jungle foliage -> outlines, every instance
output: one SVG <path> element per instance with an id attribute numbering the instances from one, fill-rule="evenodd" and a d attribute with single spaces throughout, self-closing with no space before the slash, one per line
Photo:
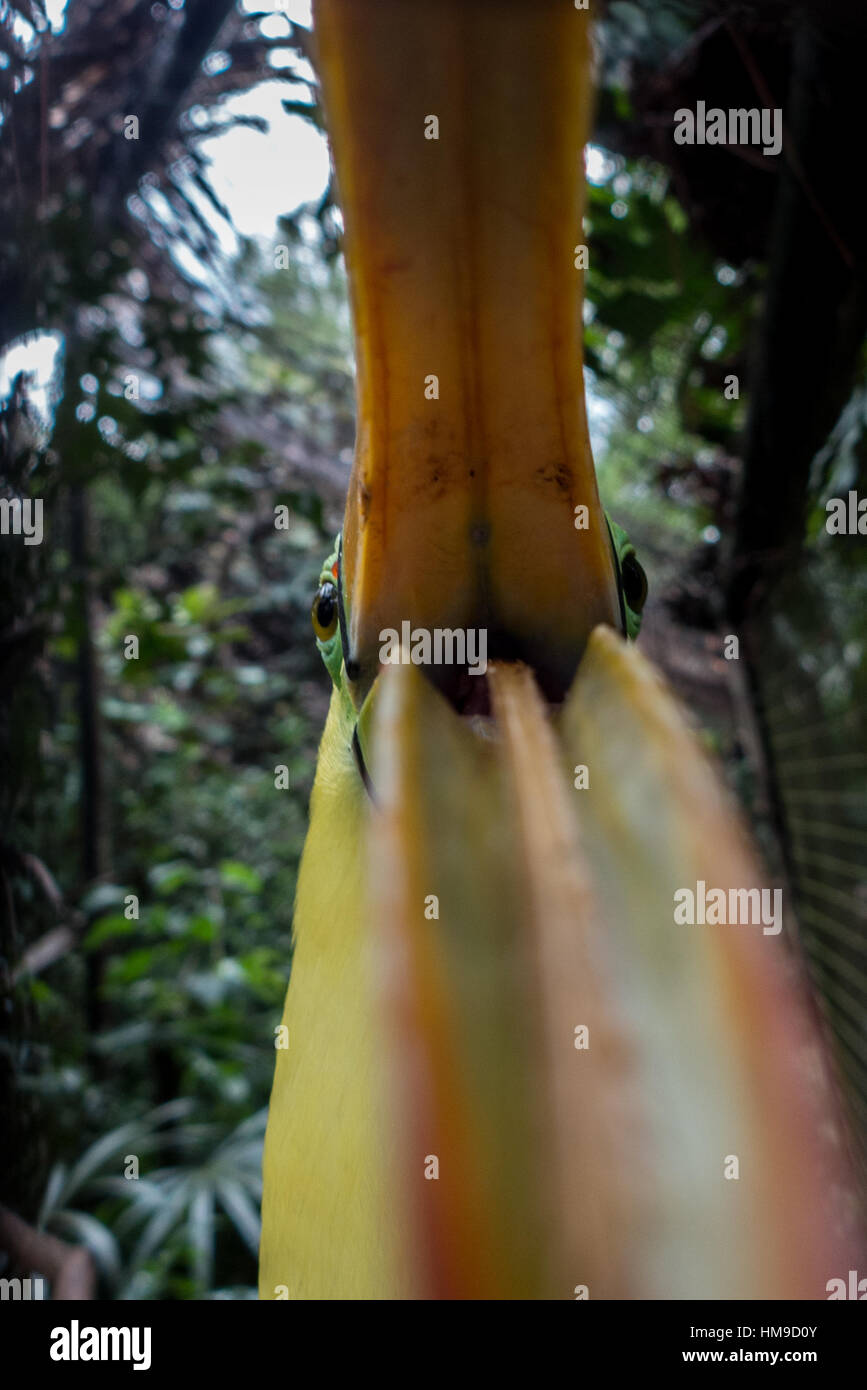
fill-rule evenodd
<path id="1" fill-rule="evenodd" d="M 276 75 L 269 55 L 285 55 L 290 109 L 321 125 L 305 29 L 212 0 L 94 4 L 73 0 L 53 32 L 37 0 L 0 1 L 0 356 L 49 334 L 57 350 L 44 397 L 27 367 L 12 374 L 0 406 L 1 496 L 45 499 L 46 544 L 0 548 L 0 852 L 4 1026 L 0 1100 L 5 1137 L 3 1201 L 35 1225 L 92 1250 L 104 1297 L 190 1298 L 252 1295 L 258 1234 L 259 1161 L 277 1025 L 291 960 L 291 906 L 317 744 L 329 691 L 308 625 L 313 584 L 338 522 L 353 438 L 352 352 L 334 194 L 283 219 L 274 244 L 218 237 L 231 219 L 211 189 L 201 139 L 236 122 L 226 99 Z M 805 79 L 795 60 L 799 24 L 817 23 L 814 7 L 610 3 L 601 32 L 601 93 L 587 208 L 586 352 L 601 489 L 607 505 L 632 532 L 650 572 L 657 618 L 710 654 L 731 618 L 741 514 L 766 475 L 747 443 L 757 336 L 785 251 L 784 209 L 771 236 L 780 170 L 756 170 L 721 152 L 678 164 L 656 121 L 700 80 L 748 84 L 751 62 L 787 89 Z M 783 860 L 807 907 L 840 856 L 851 867 L 867 836 L 855 763 L 841 767 L 840 800 L 816 816 L 802 793 L 834 773 L 788 770 L 777 738 L 815 726 L 824 757 L 863 757 L 865 565 L 855 537 L 832 544 L 824 528 L 826 498 L 867 483 L 867 395 L 862 326 L 847 364 L 846 397 L 787 510 L 787 571 L 758 567 L 736 617 L 749 637 L 762 776 L 716 708 L 698 711 L 751 811 L 763 782 L 769 853 Z M 849 874 L 830 919 L 851 934 L 845 947 L 819 923 L 813 958 L 844 1044 L 854 1026 L 848 974 L 863 943 L 863 880 Z M 818 240 L 813 276 L 835 278 L 837 247 Z M 751 236 L 731 216 L 731 199 L 756 198 Z M 122 116 L 140 112 L 142 140 L 124 141 Z M 773 684 L 775 660 L 791 673 L 785 694 Z M 854 1102 L 864 1077 L 849 1057 Z M 129 635 L 138 636 L 137 660 L 124 656 Z"/>

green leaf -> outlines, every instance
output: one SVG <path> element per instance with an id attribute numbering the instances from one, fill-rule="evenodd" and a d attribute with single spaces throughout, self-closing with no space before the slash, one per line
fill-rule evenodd
<path id="1" fill-rule="evenodd" d="M 257 872 L 249 866 L 237 860 L 223 860 L 219 866 L 220 880 L 224 885 L 237 888 L 254 893 L 261 893 L 263 885 L 261 878 Z"/>
<path id="2" fill-rule="evenodd" d="M 83 942 L 85 949 L 93 949 L 106 941 L 131 934 L 139 927 L 136 921 L 128 919 L 121 914 L 113 914 L 96 919 L 84 937 Z"/>
<path id="3" fill-rule="evenodd" d="M 229 1216 L 238 1233 L 253 1255 L 257 1257 L 261 1232 L 259 1215 L 240 1183 L 222 1179 L 217 1182 L 217 1193 L 222 1206 Z"/>
<path id="4" fill-rule="evenodd" d="M 117 884 L 97 884 L 86 892 L 82 898 L 80 904 L 81 911 L 88 916 L 95 916 L 106 908 L 115 908 L 122 906 L 124 897 L 127 890 L 122 886 Z"/>
<path id="5" fill-rule="evenodd" d="M 148 877 L 150 882 L 161 896 L 168 896 L 176 892 L 179 888 L 196 879 L 196 871 L 188 862 L 179 860 L 156 865 L 149 871 Z"/>
<path id="6" fill-rule="evenodd" d="M 120 1250 L 116 1239 L 108 1227 L 91 1214 L 75 1211 L 65 1211 L 56 1214 L 49 1224 L 56 1234 L 70 1238 L 74 1244 L 82 1244 L 89 1250 L 102 1273 L 112 1282 L 119 1276 L 121 1265 Z"/>

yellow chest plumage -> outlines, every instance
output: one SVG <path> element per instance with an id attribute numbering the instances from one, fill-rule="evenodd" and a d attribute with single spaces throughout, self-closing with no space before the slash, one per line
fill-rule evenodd
<path id="1" fill-rule="evenodd" d="M 388 1186 L 382 1151 L 381 1097 L 375 1080 L 383 1074 L 376 1058 L 376 1014 L 362 942 L 364 913 L 363 834 L 367 802 L 350 747 L 351 730 L 335 691 L 322 741 L 311 803 L 311 821 L 299 874 L 294 924 L 296 947 L 283 1018 L 287 1047 L 278 1049 L 264 1154 L 263 1232 L 260 1259 L 260 1297 L 340 1299 L 390 1297 L 397 1292 L 394 1259 L 389 1243 L 392 1224 L 382 1219 Z"/>

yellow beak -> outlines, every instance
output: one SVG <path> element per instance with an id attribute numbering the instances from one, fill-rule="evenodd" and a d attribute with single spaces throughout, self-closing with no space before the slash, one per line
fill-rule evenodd
<path id="1" fill-rule="evenodd" d="M 482 738 L 408 665 L 385 670 L 364 710 L 377 808 L 345 784 L 346 730 L 321 761 L 313 807 L 349 810 L 361 891 L 332 902 L 332 864 L 315 880 L 313 856 L 298 901 L 320 904 L 326 944 L 353 922 L 352 964 L 327 991 L 314 945 L 304 960 L 310 991 L 308 1029 L 320 1026 L 342 1104 L 351 1103 L 358 1056 L 375 1055 L 358 1112 L 373 1159 L 362 1166 L 339 1112 L 317 1110 L 319 1075 L 304 1093 L 329 1165 L 316 1232 L 338 1267 L 347 1253 L 344 1234 L 358 1209 L 390 1248 L 364 1288 L 422 1297 L 822 1297 L 826 1279 L 852 1255 L 835 1231 L 827 1176 L 841 1168 L 820 1137 L 835 1121 L 829 1094 L 805 1076 L 798 1055 L 810 1033 L 782 946 L 753 927 L 683 927 L 672 904 L 700 883 L 747 894 L 761 877 L 717 781 L 654 672 L 603 625 L 620 626 L 614 562 L 594 477 L 583 395 L 581 340 L 582 151 L 588 128 L 588 14 L 560 0 L 317 0 L 315 36 L 342 204 L 357 343 L 359 433 L 343 533 L 344 648 L 356 706 L 375 685 L 386 630 L 488 628 L 495 737 Z M 535 685 L 551 700 L 565 701 L 554 719 Z M 350 1193 L 348 1218 L 332 1190 Z"/>
<path id="2" fill-rule="evenodd" d="M 488 656 L 526 660 L 550 698 L 563 697 L 589 635 L 597 622 L 620 623 L 609 537 L 597 492 L 585 413 L 581 340 L 583 157 L 589 110 L 588 16 L 557 0 L 492 5 L 449 0 L 433 5 L 394 0 L 328 0 L 317 7 L 319 63 L 338 179 L 356 331 L 359 433 L 343 533 L 343 578 L 350 650 L 360 696 L 375 678 L 384 629 L 486 628 Z"/>

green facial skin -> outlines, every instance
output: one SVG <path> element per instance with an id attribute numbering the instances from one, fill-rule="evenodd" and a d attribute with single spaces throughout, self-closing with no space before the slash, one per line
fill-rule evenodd
<path id="1" fill-rule="evenodd" d="M 638 636 L 641 625 L 643 609 L 647 594 L 647 581 L 643 569 L 637 559 L 635 549 L 626 532 L 606 514 L 617 562 L 618 582 L 622 598 L 628 639 L 633 640 Z M 316 640 L 322 658 L 337 691 L 350 703 L 344 667 L 339 623 L 332 636 L 323 642 L 317 635 Z M 340 538 L 338 534 L 333 552 L 324 563 L 320 573 L 317 600 L 323 584 L 335 585 L 333 570 L 338 558 Z"/>
<path id="2" fill-rule="evenodd" d="M 647 598 L 648 584 L 644 570 L 637 558 L 635 548 L 625 531 L 606 513 L 617 561 L 618 581 L 624 609 L 627 636 L 631 640 L 636 640 L 641 626 L 643 609 Z"/>
<path id="3" fill-rule="evenodd" d="M 335 687 L 342 689 L 344 682 L 342 647 L 339 624 L 337 624 L 333 635 L 325 641 L 316 636 L 317 646 Z M 316 604 L 322 586 L 326 584 L 336 585 L 333 571 L 338 559 L 340 539 L 339 534 L 335 541 L 334 549 L 323 565 L 318 582 Z"/>

